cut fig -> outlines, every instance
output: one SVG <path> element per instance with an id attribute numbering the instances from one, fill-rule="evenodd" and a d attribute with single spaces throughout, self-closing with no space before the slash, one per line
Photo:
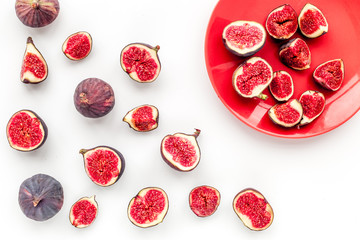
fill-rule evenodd
<path id="1" fill-rule="evenodd" d="M 163 189 L 155 187 L 149 187 L 143 189 L 133 198 L 131 200 L 128 206 L 128 217 L 131 222 L 135 225 L 139 227 L 145 228 L 154 226 L 162 222 L 166 215 L 169 207 L 169 203 L 167 195 Z"/>
<path id="2" fill-rule="evenodd" d="M 301 33 L 305 36 L 309 38 L 315 38 L 320 36 L 328 32 L 328 23 L 323 13 L 315 6 L 309 3 L 307 3 L 303 8 L 300 13 L 298 18 L 298 22 Z"/>
<path id="3" fill-rule="evenodd" d="M 303 110 L 303 117 L 300 123 L 300 125 L 304 125 L 309 123 L 315 120 L 323 111 L 325 107 L 325 98 L 324 96 L 321 92 L 310 90 L 304 92 L 301 96 L 299 100 L 302 106 Z"/>
<path id="4" fill-rule="evenodd" d="M 67 38 L 63 44 L 62 49 L 62 50 L 66 57 L 67 57 L 71 60 L 75 60 L 75 61 L 83 59 L 89 55 L 92 49 L 92 38 L 90 34 L 87 32 L 81 31 L 71 35 Z"/>
<path id="5" fill-rule="evenodd" d="M 277 104 L 275 105 L 269 109 L 268 114 L 272 121 L 277 124 L 284 127 L 292 127 L 296 125 L 301 121 L 303 114 L 303 110 L 302 106 L 298 100 L 296 99 L 292 99 L 282 104 Z"/>
<path id="6" fill-rule="evenodd" d="M 254 189 L 244 189 L 236 195 L 233 201 L 233 208 L 238 217 L 239 217 L 245 226 L 252 230 L 258 231 L 267 229 L 271 225 L 273 221 L 274 215 L 272 207 L 262 194 L 258 191 Z"/>
<path id="7" fill-rule="evenodd" d="M 311 53 L 309 48 L 305 41 L 299 38 L 296 38 L 291 40 L 287 43 L 281 46 L 279 53 L 280 59 L 285 65 L 296 70 L 304 70 L 310 68 L 311 60 Z"/>
<path id="8" fill-rule="evenodd" d="M 18 199 L 20 207 L 23 212 L 27 217 L 36 221 L 44 221 L 49 219 L 56 215 L 61 209 L 63 205 L 64 197 L 63 189 L 61 184 L 54 178 L 48 175 L 44 174 L 37 174 L 23 181 L 20 187 Z"/>
<path id="9" fill-rule="evenodd" d="M 227 25 L 224 29 L 222 35 L 223 41 L 227 49 L 234 54 L 243 57 L 249 56 L 254 54 L 260 50 L 264 46 L 266 38 L 266 32 L 263 26 L 257 22 L 249 21 L 236 21 Z"/>
<path id="10" fill-rule="evenodd" d="M 259 98 L 265 100 L 268 96 L 262 93 L 270 83 L 273 77 L 273 72 L 272 68 L 268 62 L 263 59 L 259 57 L 252 57 L 244 62 L 235 70 L 233 74 L 232 79 L 233 86 L 237 93 L 243 97 L 248 98 L 258 97 Z"/>
<path id="11" fill-rule="evenodd" d="M 26 152 L 35 150 L 43 145 L 47 138 L 48 132 L 47 127 L 44 121 L 34 112 L 30 110 L 21 110 L 12 115 L 7 125 L 6 132 L 8 141 L 11 147 L 17 150 Z"/>
<path id="12" fill-rule="evenodd" d="M 120 152 L 113 148 L 106 146 L 98 146 L 91 149 L 81 149 L 80 152 L 83 156 L 85 170 L 89 178 L 96 184 L 104 187 L 109 186 L 117 182 L 123 173 L 125 168 L 125 160 L 123 156 Z"/>
<path id="13" fill-rule="evenodd" d="M 345 74 L 344 67 L 344 63 L 342 59 L 335 59 L 323 63 L 318 66 L 314 71 L 313 73 L 313 77 L 315 81 L 316 82 L 326 89 L 333 91 L 337 91 L 341 86 L 344 80 Z"/>
<path id="14" fill-rule="evenodd" d="M 289 100 L 292 96 L 294 92 L 294 86 L 293 81 L 291 76 L 288 72 L 284 71 L 276 71 L 275 73 L 274 71 L 273 79 L 269 85 L 269 89 L 273 97 L 278 101 L 285 101 Z"/>
<path id="15" fill-rule="evenodd" d="M 220 194 L 218 190 L 213 187 L 207 186 L 200 186 L 191 190 L 190 194 L 189 195 L 189 204 L 191 209 L 194 213 L 196 215 L 200 217 L 206 217 L 212 215 L 217 209 L 220 203 Z"/>
<path id="16" fill-rule="evenodd" d="M 297 30 L 298 26 L 298 18 L 296 13 L 294 9 L 288 4 L 285 4 L 278 7 L 271 12 L 270 13 L 267 18 L 265 26 L 267 31 L 273 38 L 282 40 L 291 38 Z"/>
<path id="17" fill-rule="evenodd" d="M 37 84 L 43 81 L 47 78 L 48 74 L 48 67 L 46 62 L 44 58 L 40 52 L 35 46 L 33 41 L 31 37 L 27 37 L 26 49 L 23 58 L 20 77 L 22 82 L 25 83 Z"/>
<path id="18" fill-rule="evenodd" d="M 128 123 L 131 128 L 137 131 L 144 132 L 150 131 L 156 129 L 158 126 L 158 122 L 159 114 L 158 110 L 155 106 L 149 105 L 141 105 L 131 110 L 124 116 L 123 121 Z"/>
<path id="19" fill-rule="evenodd" d="M 164 137 L 161 143 L 161 154 L 164 161 L 170 166 L 175 169 L 179 171 L 190 171 L 194 169 L 198 164 L 200 160 L 200 149 L 198 144 L 197 139 L 201 131 L 198 129 L 196 129 L 195 133 L 190 135 L 182 133 L 176 133 L 172 135 L 168 135 Z"/>
<path id="20" fill-rule="evenodd" d="M 84 197 L 80 199 L 75 203 L 72 206 L 70 210 L 69 219 L 72 225 L 76 227 L 77 228 L 83 228 L 87 227 L 92 224 L 95 219 L 97 215 L 98 207 L 98 205 L 95 199 L 95 195 L 91 197 Z"/>
<path id="21" fill-rule="evenodd" d="M 129 77 L 138 82 L 144 83 L 145 82 L 149 83 L 154 81 L 158 77 L 160 73 L 161 67 L 160 61 L 158 56 L 158 52 L 160 48 L 158 45 L 154 47 L 147 44 L 141 43 L 133 43 L 124 47 L 120 55 L 120 64 L 122 68 L 129 76 Z"/>

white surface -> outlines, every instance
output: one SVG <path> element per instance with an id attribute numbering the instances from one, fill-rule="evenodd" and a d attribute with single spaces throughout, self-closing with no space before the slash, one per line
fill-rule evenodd
<path id="1" fill-rule="evenodd" d="M 0 183 L 2 188 L 0 202 L 1 215 L 0 222 L 2 236 L 19 239 L 179 239 L 220 238 L 224 236 L 228 239 L 337 239 L 356 239 L 360 222 L 358 205 L 360 176 L 359 143 L 360 119 L 358 114 L 335 130 L 314 138 L 298 140 L 279 139 L 258 132 L 248 127 L 233 116 L 223 105 L 214 92 L 207 75 L 204 57 L 204 39 L 208 21 L 217 0 L 199 0 L 167 1 L 161 0 L 113 1 L 62 0 L 59 17 L 50 26 L 40 29 L 31 29 L 25 26 L 17 19 L 14 9 L 14 1 L 3 1 L 0 10 L 0 28 L 2 33 L 0 44 L 2 48 L 0 101 L 2 111 L 0 121 L 3 131 L 0 141 L 1 163 Z M 18 206 L 18 189 L 22 181 L 37 173 L 50 174 L 62 183 L 65 194 L 64 206 L 56 216 L 45 222 L 35 222 L 25 217 Z M 12 114 L 23 108 L 32 109 L 44 119 L 49 129 L 49 136 L 44 146 L 34 152 L 24 153 L 13 150 L 8 145 L 5 132 L 6 123 Z M 107 145 L 117 148 L 126 157 L 126 169 L 121 179 L 113 186 L 102 188 L 92 183 L 85 173 L 79 149 Z M 124 73 L 119 64 L 119 55 L 122 48 L 130 42 L 143 42 L 161 46 L 159 53 L 162 64 L 162 71 L 156 82 L 142 85 L 133 81 Z M 87 119 L 76 112 L 72 99 L 74 90 L 79 81 L 89 77 L 99 77 L 111 84 L 115 90 L 116 104 L 112 112 L 102 119 Z M 161 140 L 166 134 L 178 132 L 192 133 L 196 127 L 202 130 L 198 139 L 202 153 L 202 160 L 196 169 L 188 173 L 177 172 L 166 165 L 161 158 L 159 148 Z M 162 224 L 148 229 L 138 228 L 129 221 L 126 214 L 128 202 L 141 189 L 149 186 L 161 187 L 167 192 L 170 202 L 169 211 Z M 263 193 L 274 209 L 275 217 L 271 227 L 261 232 L 253 232 L 245 228 L 232 209 L 232 200 L 239 191 L 251 186 Z M 46 81 L 38 85 L 26 85 L 20 82 L 19 74 L 27 36 L 31 36 L 49 64 L 49 75 Z M 216 213 L 208 218 L 197 218 L 188 207 L 188 194 L 192 188 L 205 183 L 217 188 L 221 194 L 221 203 Z M 137 133 L 121 120 L 128 110 L 145 103 L 152 104 L 158 107 L 160 112 L 160 124 L 157 130 L 146 133 Z M 93 225 L 85 229 L 76 229 L 69 223 L 68 216 L 71 205 L 81 197 L 95 195 L 99 205 L 99 214 Z M 79 62 L 69 61 L 60 50 L 67 36 L 79 30 L 85 30 L 92 34 L 94 42 L 93 50 L 87 58 Z"/>

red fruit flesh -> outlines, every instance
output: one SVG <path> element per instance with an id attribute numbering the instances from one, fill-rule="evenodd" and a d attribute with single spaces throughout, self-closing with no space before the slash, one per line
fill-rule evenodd
<path id="1" fill-rule="evenodd" d="M 79 60 L 83 59 L 88 56 L 91 51 L 92 47 L 92 39 L 89 33 L 85 32 L 78 32 L 73 34 L 67 38 L 63 45 L 63 51 L 66 56 L 70 59 L 73 60 Z"/>
<path id="2" fill-rule="evenodd" d="M 269 34 L 270 35 L 276 39 L 289 39 L 296 31 L 298 27 L 297 15 L 294 9 L 288 4 L 285 4 L 273 10 L 268 16 L 266 22 L 266 28 Z"/>
<path id="3" fill-rule="evenodd" d="M 301 105 L 299 101 L 295 99 L 293 99 L 281 104 L 277 104 L 270 108 L 268 112 L 269 116 L 273 122 L 280 125 L 284 127 L 292 127 L 299 123 L 302 118 L 303 114 L 303 110 Z"/>
<path id="4" fill-rule="evenodd" d="M 329 90 L 335 91 L 339 89 L 341 86 L 345 76 L 344 75 L 344 64 L 342 59 L 334 59 L 321 64 L 315 69 L 313 74 L 314 80 L 318 83 L 323 87 Z"/>
<path id="5" fill-rule="evenodd" d="M 131 128 L 132 128 L 137 131 L 143 132 L 150 131 L 158 127 L 158 111 L 156 107 L 149 105 L 143 105 L 138 107 L 137 107 L 128 112 L 123 119 L 123 121 L 127 122 Z"/>
<path id="6" fill-rule="evenodd" d="M 70 214 L 69 218 L 72 225 L 78 228 L 82 228 L 87 227 L 91 224 L 92 224 L 96 217 L 98 208 L 97 202 L 95 200 L 95 196 L 93 196 L 89 198 L 85 197 L 80 199 L 71 207 Z"/>
<path id="7" fill-rule="evenodd" d="M 220 194 L 218 190 L 212 187 L 206 186 L 201 186 L 194 188 L 190 193 L 189 198 L 189 202 L 191 210 L 198 216 L 200 217 L 204 217 L 212 215 L 216 210 L 219 205 L 220 201 Z"/>
<path id="8" fill-rule="evenodd" d="M 274 72 L 274 76 L 269 86 L 269 89 L 272 94 L 276 100 L 281 101 L 285 101 L 289 100 L 292 96 L 294 91 L 294 87 L 292 79 L 289 73 L 288 73 L 284 71 L 276 71 L 278 72 Z"/>
<path id="9" fill-rule="evenodd" d="M 288 43 L 281 46 L 279 54 L 280 58 L 281 61 L 287 66 L 296 70 L 302 70 L 310 68 L 311 59 L 311 55 L 310 50 L 308 46 L 305 41 L 299 38 L 291 39 Z"/>
<path id="10" fill-rule="evenodd" d="M 304 125 L 309 123 L 311 122 L 319 116 L 323 111 L 325 107 L 325 98 L 323 94 L 319 92 L 315 91 L 308 90 L 302 94 L 299 100 L 303 108 L 303 118 L 300 123 L 300 125 Z"/>
<path id="11" fill-rule="evenodd" d="M 307 37 L 312 38 L 314 38 L 322 35 L 328 31 L 328 24 L 323 14 L 318 8 L 313 5 L 308 3 L 304 7 L 301 12 L 299 16 L 299 21 L 298 19 L 300 29 L 303 34 Z"/>

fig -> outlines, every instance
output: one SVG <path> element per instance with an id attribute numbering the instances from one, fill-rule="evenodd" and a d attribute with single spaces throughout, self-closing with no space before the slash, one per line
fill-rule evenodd
<path id="1" fill-rule="evenodd" d="M 294 38 L 287 43 L 283 45 L 280 47 L 279 56 L 281 61 L 287 66 L 293 69 L 298 70 L 304 70 L 310 68 L 311 60 L 311 53 L 309 48 L 305 41 L 299 38 Z"/>
<path id="2" fill-rule="evenodd" d="M 164 161 L 171 167 L 179 171 L 183 171 L 184 172 L 193 170 L 198 164 L 200 160 L 200 149 L 198 144 L 197 139 L 201 131 L 198 129 L 194 129 L 196 130 L 194 134 L 176 133 L 171 135 L 167 135 L 162 139 L 161 146 L 161 154 Z"/>
<path id="3" fill-rule="evenodd" d="M 259 23 L 252 21 L 244 21 L 236 21 L 229 24 L 224 28 L 222 35 L 223 42 L 225 46 L 228 50 L 234 54 L 242 57 L 246 57 L 254 54 L 260 50 L 264 46 L 266 38 L 266 32 L 263 26 Z"/>
<path id="4" fill-rule="evenodd" d="M 277 104 L 270 108 L 268 112 L 268 114 L 272 121 L 277 124 L 284 127 L 292 127 L 296 125 L 301 121 L 303 114 L 303 109 L 301 103 L 296 99 L 292 99 L 282 104 Z"/>
<path id="5" fill-rule="evenodd" d="M 20 76 L 22 82 L 25 83 L 37 84 L 43 81 L 47 78 L 48 74 L 48 67 L 46 62 L 44 58 L 40 52 L 35 46 L 33 41 L 31 37 L 27 37 L 26 49 L 23 58 L 23 59 Z"/>
<path id="6" fill-rule="evenodd" d="M 48 132 L 47 127 L 44 121 L 34 112 L 30 110 L 21 110 L 12 115 L 12 116 L 8 122 L 6 130 L 7 136 L 8 141 L 11 147 L 17 150 L 27 152 L 35 150 L 42 146 L 45 142 L 47 138 Z"/>
<path id="7" fill-rule="evenodd" d="M 108 114 L 113 108 L 115 104 L 115 99 L 114 92 L 111 86 L 106 82 L 98 78 L 87 78 L 79 83 L 75 90 L 74 97 L 74 103 L 77 110 L 80 113 L 84 116 L 90 118 L 99 118 L 104 116 Z"/>
<path id="8" fill-rule="evenodd" d="M 289 100 L 292 96 L 294 92 L 294 86 L 293 81 L 291 76 L 288 72 L 284 71 L 276 71 L 275 73 L 274 71 L 273 79 L 269 85 L 269 89 L 273 97 L 278 101 L 285 101 Z"/>
<path id="9" fill-rule="evenodd" d="M 320 36 L 328 32 L 328 23 L 325 17 L 321 11 L 315 6 L 309 3 L 307 3 L 303 8 L 300 13 L 298 18 L 298 22 L 301 33 L 305 36 L 309 38 L 315 38 Z"/>
<path id="10" fill-rule="evenodd" d="M 68 37 L 64 42 L 62 48 L 62 50 L 66 57 L 67 57 L 71 60 L 75 60 L 75 61 L 83 59 L 89 55 L 92 49 L 92 38 L 91 36 L 88 32 L 82 31 L 73 34 Z"/>
<path id="11" fill-rule="evenodd" d="M 125 168 L 125 160 L 122 154 L 117 150 L 113 148 L 106 146 L 98 146 L 91 149 L 81 149 L 80 152 L 83 156 L 85 170 L 89 178 L 96 184 L 103 187 L 112 185 L 119 180 L 123 173 Z"/>
<path id="12" fill-rule="evenodd" d="M 49 219 L 56 215 L 61 209 L 63 205 L 64 195 L 62 185 L 54 178 L 48 175 L 44 174 L 37 174 L 25 180 L 24 180 L 20 187 L 19 192 L 18 200 L 20 207 L 22 211 L 27 217 L 36 221 L 44 221 Z"/>
<path id="13" fill-rule="evenodd" d="M 299 100 L 302 106 L 303 110 L 303 115 L 302 119 L 300 123 L 301 126 L 309 123 L 316 119 L 323 111 L 325 107 L 325 99 L 324 95 L 320 92 L 311 90 L 307 90 L 300 96 Z"/>
<path id="14" fill-rule="evenodd" d="M 158 126 L 158 121 L 159 115 L 158 110 L 155 106 L 149 105 L 145 104 L 147 105 L 142 105 L 134 108 L 131 110 L 124 116 L 123 121 L 128 123 L 131 128 L 137 131 L 142 132 L 150 131 L 156 129 Z"/>
<path id="15" fill-rule="evenodd" d="M 213 187 L 207 186 L 203 185 L 205 186 L 199 186 L 192 189 L 189 195 L 189 204 L 191 209 L 197 217 L 206 217 L 212 215 L 217 209 L 220 203 L 220 194 L 218 190 Z"/>
<path id="16" fill-rule="evenodd" d="M 34 28 L 44 27 L 53 22 L 57 17 L 59 13 L 60 8 L 58 0 L 16 0 L 15 7 L 16 15 L 24 25 Z"/>
<path id="17" fill-rule="evenodd" d="M 138 82 L 143 83 L 147 83 L 152 82 L 156 80 L 160 73 L 161 68 L 161 64 L 159 58 L 158 53 L 160 46 L 153 47 L 147 44 L 141 43 L 131 43 L 123 48 L 120 55 L 120 64 L 123 70 L 128 74 L 130 78 Z"/>
<path id="18" fill-rule="evenodd" d="M 267 18 L 265 23 L 266 29 L 270 36 L 271 36 L 276 39 L 282 40 L 291 38 L 297 30 L 298 26 L 298 18 L 296 13 L 294 9 L 288 4 L 284 4 L 271 11 Z"/>
<path id="19" fill-rule="evenodd" d="M 98 205 L 95 199 L 95 195 L 91 197 L 84 197 L 75 202 L 72 206 L 70 210 L 69 219 L 72 225 L 76 227 L 77 228 L 83 228 L 87 227 L 91 224 L 92 224 L 95 219 L 97 215 L 98 207 Z"/>
<path id="20" fill-rule="evenodd" d="M 258 191 L 254 189 L 249 188 L 241 191 L 236 195 L 233 201 L 233 208 L 238 217 L 239 217 L 245 226 L 252 230 L 258 231 L 267 229 L 273 222 L 274 214 L 272 207 L 262 194 Z"/>
<path id="21" fill-rule="evenodd" d="M 244 62 L 235 70 L 233 74 L 232 79 L 233 86 L 237 93 L 243 97 L 248 98 L 258 97 L 259 98 L 265 100 L 268 96 L 262 93 L 269 85 L 273 77 L 273 72 L 272 68 L 269 63 L 265 60 L 259 57 L 252 57 Z"/>
<path id="22" fill-rule="evenodd" d="M 335 59 L 323 63 L 318 66 L 314 71 L 313 73 L 313 77 L 315 81 L 316 82 L 326 89 L 333 91 L 337 91 L 341 86 L 344 80 L 345 75 L 344 68 L 344 63 L 342 59 Z"/>
<path id="23" fill-rule="evenodd" d="M 155 187 L 150 187 L 140 190 L 139 193 L 135 197 L 130 200 L 128 207 L 128 212 L 127 210 L 129 220 L 135 225 L 142 228 L 152 227 L 162 222 L 166 215 L 169 207 L 169 203 L 167 194 L 161 188 Z"/>

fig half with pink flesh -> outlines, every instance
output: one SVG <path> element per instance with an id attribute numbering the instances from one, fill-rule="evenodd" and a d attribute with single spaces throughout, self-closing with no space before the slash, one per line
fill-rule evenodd
<path id="1" fill-rule="evenodd" d="M 141 132 L 145 132 L 153 130 L 157 128 L 158 126 L 159 113 L 157 108 L 156 107 L 151 105 L 146 104 L 134 108 L 131 110 L 124 116 L 123 121 L 128 123 L 131 128 L 137 131 Z"/>
<path id="2" fill-rule="evenodd" d="M 87 32 L 83 31 L 81 31 L 70 35 L 64 42 L 62 48 L 62 50 L 66 57 L 70 59 L 71 60 L 75 60 L 75 61 L 83 59 L 89 55 L 92 49 L 92 39 L 91 35 Z"/>
<path id="3" fill-rule="evenodd" d="M 319 8 L 309 3 L 307 3 L 303 8 L 300 13 L 298 18 L 298 22 L 301 33 L 305 36 L 309 38 L 315 38 L 320 36 L 328 32 L 328 23 L 324 15 Z"/>
<path id="4" fill-rule="evenodd" d="M 294 92 L 294 86 L 293 81 L 291 76 L 288 72 L 284 71 L 276 71 L 273 76 L 273 80 L 271 82 L 269 86 L 269 89 L 274 98 L 278 101 L 285 101 L 289 100 L 292 96 Z"/>
<path id="5" fill-rule="evenodd" d="M 271 120 L 275 123 L 281 126 L 286 127 L 292 127 L 296 125 L 301 121 L 303 114 L 303 109 L 301 103 L 296 99 L 292 99 L 282 104 L 277 104 L 270 108 L 268 112 L 268 114 Z"/>
<path id="6" fill-rule="evenodd" d="M 304 125 L 309 123 L 313 121 L 318 117 L 320 116 L 323 111 L 325 107 L 325 99 L 324 95 L 320 92 L 311 90 L 307 90 L 300 96 L 299 100 L 302 106 L 303 110 L 303 116 L 300 125 Z"/>
<path id="7" fill-rule="evenodd" d="M 278 7 L 271 12 L 270 13 L 267 18 L 265 26 L 267 31 L 273 38 L 282 40 L 291 38 L 297 30 L 298 26 L 298 18 L 296 13 L 294 9 L 288 4 L 285 4 Z"/>
<path id="8" fill-rule="evenodd" d="M 311 53 L 309 48 L 305 41 L 299 38 L 294 38 L 287 43 L 283 45 L 280 47 L 279 56 L 281 61 L 287 66 L 293 69 L 298 70 L 304 70 L 310 68 L 311 60 Z"/>
<path id="9" fill-rule="evenodd" d="M 197 217 L 206 217 L 212 215 L 217 209 L 220 203 L 220 194 L 218 190 L 216 188 L 208 186 L 202 185 L 204 186 L 199 186 L 192 189 L 189 195 L 189 204 L 191 209 Z"/>
<path id="10" fill-rule="evenodd" d="M 337 91 L 341 86 L 345 78 L 344 63 L 342 59 L 335 59 L 323 63 L 318 66 L 314 71 L 313 73 L 313 77 L 315 81 L 316 82 L 326 89 L 333 91 Z"/>
<path id="11" fill-rule="evenodd" d="M 95 199 L 95 195 L 91 197 L 84 197 L 75 202 L 72 206 L 70 210 L 69 219 L 71 224 L 77 228 L 83 228 L 87 227 L 92 224 L 95 219 L 97 215 L 98 209 L 98 204 Z"/>

